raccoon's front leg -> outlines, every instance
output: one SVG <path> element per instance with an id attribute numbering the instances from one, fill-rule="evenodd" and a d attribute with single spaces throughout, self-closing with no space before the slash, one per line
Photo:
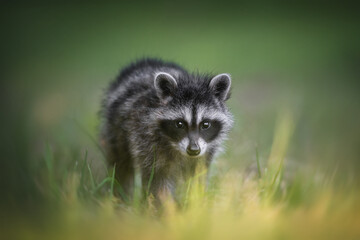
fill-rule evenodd
<path id="1" fill-rule="evenodd" d="M 157 169 L 153 168 L 149 169 L 147 168 L 143 168 L 142 171 L 142 184 L 143 190 L 145 194 L 152 194 L 155 198 L 156 200 L 160 200 L 170 196 L 174 198 L 175 190 L 175 183 L 171 176 L 169 176 L 168 171 L 167 169 L 161 169 L 163 168 Z"/>
<path id="2" fill-rule="evenodd" d="M 120 141 L 117 140 L 107 146 L 108 154 L 107 156 L 109 165 L 115 167 L 115 177 L 126 196 L 130 198 L 133 194 L 134 180 L 135 171 L 133 161 L 128 149 L 126 142 Z M 121 193 L 116 193 L 119 194 Z"/>
<path id="3" fill-rule="evenodd" d="M 115 167 L 115 177 L 119 184 L 122 189 L 126 195 L 127 197 L 131 198 L 133 194 L 134 182 L 134 178 L 135 172 L 134 168 L 129 160 L 130 159 L 126 159 L 122 161 L 117 161 Z"/>

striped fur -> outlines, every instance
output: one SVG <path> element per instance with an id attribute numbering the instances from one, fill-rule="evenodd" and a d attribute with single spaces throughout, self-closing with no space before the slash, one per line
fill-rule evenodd
<path id="1" fill-rule="evenodd" d="M 123 69 L 119 76 L 108 88 L 105 95 L 101 112 L 102 118 L 101 138 L 105 148 L 110 166 L 116 163 L 116 178 L 125 190 L 130 194 L 133 186 L 135 168 L 140 167 L 143 187 L 147 186 L 153 166 L 155 171 L 150 190 L 156 196 L 162 191 L 174 193 L 179 182 L 183 181 L 192 176 L 197 163 L 203 160 L 209 166 L 231 127 L 233 120 L 232 116 L 225 104 L 230 95 L 231 78 L 228 74 L 211 75 L 207 74 L 190 73 L 176 64 L 155 59 L 142 59 Z M 199 150 L 194 155 L 194 148 Z"/>

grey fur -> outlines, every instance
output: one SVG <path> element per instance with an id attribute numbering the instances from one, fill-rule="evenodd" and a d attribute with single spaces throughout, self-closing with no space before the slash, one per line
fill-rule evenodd
<path id="1" fill-rule="evenodd" d="M 132 190 L 134 179 L 134 171 L 137 166 L 141 171 L 143 188 L 146 190 L 153 166 L 155 171 L 150 190 L 153 195 L 157 196 L 162 192 L 174 193 L 179 183 L 186 180 L 193 175 L 196 165 L 202 160 L 209 166 L 231 127 L 233 117 L 224 103 L 230 96 L 231 79 L 229 74 L 221 74 L 216 76 L 189 73 L 176 64 L 154 59 L 143 59 L 123 69 L 119 77 L 110 86 L 105 95 L 102 110 L 102 122 L 101 139 L 110 165 L 116 164 L 116 178 L 129 194 Z M 195 152 L 196 156 L 189 156 Z M 211 125 L 206 130 L 207 124 Z"/>

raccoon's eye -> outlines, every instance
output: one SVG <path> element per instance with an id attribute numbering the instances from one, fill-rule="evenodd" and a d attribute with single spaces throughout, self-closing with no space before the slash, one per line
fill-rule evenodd
<path id="1" fill-rule="evenodd" d="M 201 129 L 206 129 L 210 128 L 211 124 L 210 122 L 206 121 L 205 121 L 201 123 Z"/>
<path id="2" fill-rule="evenodd" d="M 175 124 L 176 127 L 180 129 L 184 128 L 185 127 L 185 123 L 182 121 L 176 121 Z"/>

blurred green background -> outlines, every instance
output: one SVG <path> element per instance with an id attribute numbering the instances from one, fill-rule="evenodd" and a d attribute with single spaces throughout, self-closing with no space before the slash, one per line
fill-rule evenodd
<path id="1" fill-rule="evenodd" d="M 0 10 L 1 26 L 1 103 L 3 111 L 1 119 L 2 133 L 1 145 L 2 149 L 0 183 L 2 207 L 6 210 L 15 209 L 20 212 L 41 202 L 42 197 L 35 180 L 39 164 L 47 145 L 51 146 L 61 164 L 66 164 L 83 155 L 85 150 L 89 151 L 89 159 L 93 161 L 101 157 L 92 138 L 97 139 L 99 122 L 98 113 L 103 91 L 125 65 L 134 60 L 143 57 L 156 57 L 177 62 L 191 71 L 229 72 L 233 78 L 233 92 L 229 104 L 235 116 L 235 126 L 226 147 L 226 152 L 219 160 L 224 169 L 244 169 L 254 163 L 257 148 L 261 163 L 268 158 L 278 113 L 285 109 L 290 110 L 295 119 L 296 126 L 287 155 L 290 170 L 303 168 L 305 173 L 312 174 L 318 170 L 327 173 L 336 173 L 337 178 L 355 188 L 359 182 L 360 158 L 360 97 L 359 93 L 360 65 L 360 16 L 357 6 L 343 2 L 317 2 L 309 1 L 301 3 L 282 1 L 276 3 L 211 1 L 200 3 L 185 1 L 174 2 L 170 1 L 130 2 L 89 4 L 77 3 L 58 4 L 30 3 L 3 3 Z"/>

